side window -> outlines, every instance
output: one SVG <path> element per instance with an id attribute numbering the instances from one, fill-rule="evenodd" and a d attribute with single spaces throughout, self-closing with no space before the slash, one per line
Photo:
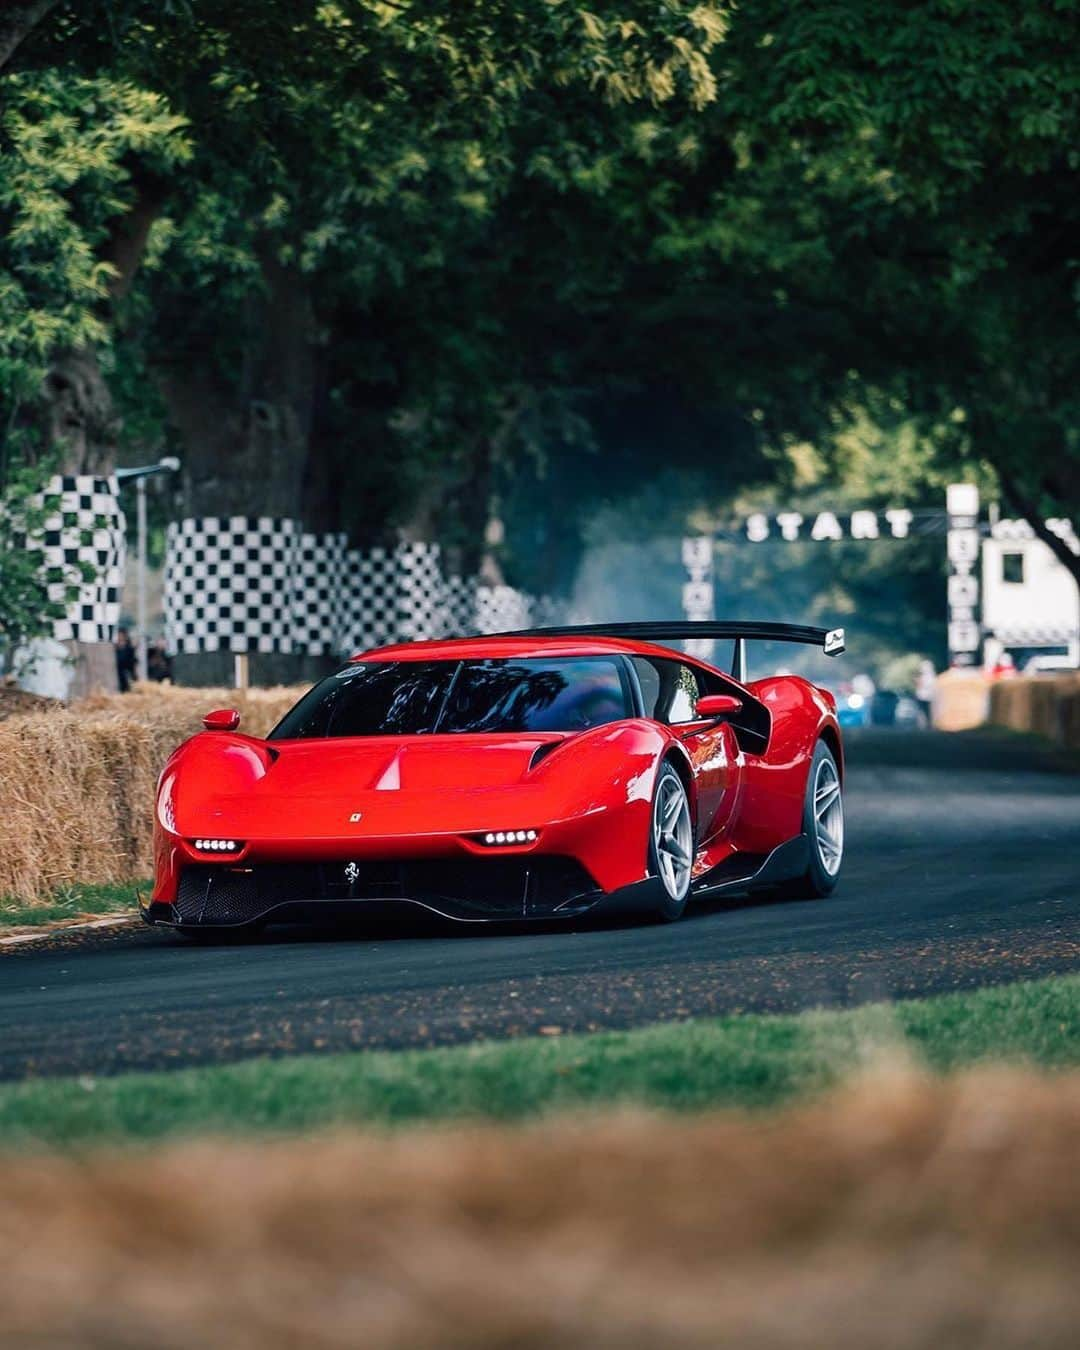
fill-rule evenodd
<path id="1" fill-rule="evenodd" d="M 644 657 L 634 656 L 631 660 L 637 675 L 642 697 L 644 717 L 660 719 L 659 707 L 661 694 L 661 678 L 656 663 Z"/>
<path id="2" fill-rule="evenodd" d="M 686 723 L 695 720 L 695 706 L 700 693 L 696 674 L 692 668 L 684 665 L 678 665 L 675 669 L 675 678 L 671 697 L 668 703 L 666 721 L 672 724 Z"/>
<path id="3" fill-rule="evenodd" d="M 641 688 L 645 716 L 671 724 L 680 724 L 695 720 L 694 711 L 700 692 L 698 676 L 692 668 L 675 661 L 634 656 L 632 660 Z"/>

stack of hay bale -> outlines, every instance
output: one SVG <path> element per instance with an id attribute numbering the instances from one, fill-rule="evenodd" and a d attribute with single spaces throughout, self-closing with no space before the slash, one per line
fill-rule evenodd
<path id="1" fill-rule="evenodd" d="M 48 709 L 10 716 L 0 723 L 0 897 L 31 901 L 48 898 L 67 885 L 127 882 L 151 875 L 152 812 L 156 780 L 170 753 L 185 739 L 201 729 L 201 717 L 212 708 L 226 706 L 240 709 L 242 732 L 263 737 L 303 692 L 288 688 L 237 690 L 177 688 L 163 685 L 137 685 L 129 695 L 98 695 L 66 708 L 57 703 Z"/>

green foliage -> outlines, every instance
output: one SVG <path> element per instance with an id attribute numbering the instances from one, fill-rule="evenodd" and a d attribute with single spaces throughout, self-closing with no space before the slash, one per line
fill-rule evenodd
<path id="1" fill-rule="evenodd" d="M 313 363 L 288 411 L 306 429 L 304 481 L 324 483 L 321 500 L 298 506 L 361 537 L 410 525 L 474 553 L 493 504 L 512 525 L 504 562 L 521 582 L 565 587 L 595 504 L 636 496 L 662 466 L 720 502 L 752 482 L 861 502 L 932 501 L 960 464 L 993 487 L 992 464 L 1016 508 L 1070 514 L 1080 500 L 1077 154 L 1080 8 L 1072 1 L 1018 8 L 1009 0 L 931 0 L 900 8 L 846 0 L 741 4 L 620 0 L 591 11 L 567 0 L 392 0 L 92 1 L 62 4 L 25 44 L 0 91 L 0 393 L 8 413 L 33 401 L 50 353 L 79 344 L 97 347 L 134 449 L 189 435 L 163 373 L 186 372 L 197 399 L 210 390 L 239 427 L 252 403 L 290 385 L 301 353 Z M 115 240 L 142 209 L 152 216 L 134 286 L 118 294 Z M 195 481 L 217 481 L 197 442 L 179 445 Z M 816 474 L 800 479 L 792 448 L 813 443 Z"/>
<path id="2" fill-rule="evenodd" d="M 940 0 L 912 6 L 866 6 L 853 0 L 810 6 L 765 0 L 741 10 L 726 54 L 745 76 L 728 84 L 725 112 L 742 128 L 737 176 L 725 200 L 712 199 L 697 225 L 704 243 L 738 257 L 740 266 L 772 269 L 790 302 L 815 303 L 841 327 L 862 390 L 873 386 L 901 400 L 909 413 L 946 432 L 937 442 L 944 460 L 988 460 L 1033 506 L 1075 510 L 1080 498 L 1080 443 L 1077 439 L 1077 373 L 1080 366 L 1077 265 L 1080 201 L 1075 189 L 1080 120 L 1080 74 L 1074 56 L 1080 36 L 1080 8 L 1073 2 L 1018 7 L 1007 0 Z M 739 228 L 747 209 L 754 212 L 757 230 Z"/>
<path id="3" fill-rule="evenodd" d="M 55 501 L 41 491 L 43 464 L 32 468 L 22 465 L 10 466 L 6 480 L 0 481 L 0 668 L 5 674 L 19 670 L 19 662 L 29 660 L 25 647 L 31 640 L 51 634 L 54 620 L 63 618 L 82 581 L 91 579 L 92 570 L 88 564 L 42 566 L 41 542 Z"/>
<path id="4" fill-rule="evenodd" d="M 104 255 L 112 229 L 132 205 L 132 161 L 148 172 L 167 173 L 181 164 L 190 152 L 183 119 L 169 112 L 161 96 L 113 78 L 80 78 L 55 69 L 6 73 L 0 103 L 0 399 L 8 411 L 36 396 L 50 358 L 63 349 L 106 346 L 111 336 L 105 305 L 116 269 Z"/>

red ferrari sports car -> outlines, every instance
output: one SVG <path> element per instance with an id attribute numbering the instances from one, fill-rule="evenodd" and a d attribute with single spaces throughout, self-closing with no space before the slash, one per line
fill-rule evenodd
<path id="1" fill-rule="evenodd" d="M 833 695 L 798 676 L 786 675 L 745 682 L 745 643 L 753 638 L 811 643 L 834 655 L 844 649 L 843 631 L 785 625 L 677 622 L 578 627 L 390 646 L 362 654 L 308 691 L 264 740 L 241 735 L 235 710 L 210 712 L 200 733 L 178 748 L 160 776 L 155 811 L 156 884 L 144 917 L 192 933 L 355 911 L 388 902 L 418 906 L 458 920 L 550 919 L 605 908 L 639 909 L 666 920 L 678 919 L 691 898 L 731 890 L 786 888 L 807 896 L 829 894 L 837 883 L 843 853 L 843 751 Z M 733 638 L 735 655 L 731 673 L 660 644 L 690 638 Z"/>

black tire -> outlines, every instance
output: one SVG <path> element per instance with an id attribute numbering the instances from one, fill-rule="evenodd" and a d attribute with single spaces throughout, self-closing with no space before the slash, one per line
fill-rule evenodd
<path id="1" fill-rule="evenodd" d="M 803 812 L 803 831 L 809 842 L 809 859 L 806 872 L 779 888 L 777 894 L 792 898 L 823 898 L 833 893 L 838 884 L 843 852 L 843 795 L 838 767 L 830 749 L 822 740 L 816 744 L 808 775 Z M 831 857 L 820 836 L 815 807 L 815 797 L 829 777 L 837 786 L 836 800 L 839 808 L 839 857 Z"/>
<path id="2" fill-rule="evenodd" d="M 672 871 L 666 862 L 662 865 L 658 847 L 657 816 L 664 802 L 673 801 L 677 795 L 685 805 L 685 823 L 680 813 L 679 824 L 683 847 L 689 848 L 690 864 L 693 859 L 693 837 L 692 814 L 689 797 L 680 775 L 668 761 L 661 765 L 654 788 L 650 819 L 648 850 L 648 867 L 656 900 L 649 915 L 657 921 L 674 922 L 681 918 L 685 910 L 690 890 L 690 869 L 687 865 L 684 879 L 680 871 L 673 891 L 671 881 Z"/>

